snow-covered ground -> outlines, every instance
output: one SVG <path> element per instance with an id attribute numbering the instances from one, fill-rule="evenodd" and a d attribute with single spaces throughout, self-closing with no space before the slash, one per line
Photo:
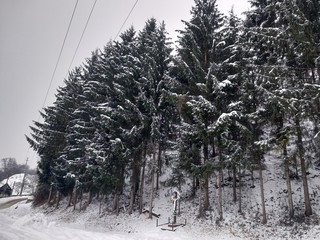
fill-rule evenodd
<path id="1" fill-rule="evenodd" d="M 249 215 L 238 217 L 230 216 L 226 210 L 225 221 L 221 226 L 215 224 L 214 220 L 209 217 L 205 220 L 200 220 L 194 217 L 194 210 L 192 206 L 182 206 L 181 211 L 183 216 L 187 217 L 187 225 L 178 229 L 174 232 L 164 231 L 157 227 L 155 219 L 149 220 L 146 215 L 133 214 L 130 216 L 126 213 L 122 213 L 118 216 L 109 213 L 99 214 L 99 207 L 98 202 L 94 202 L 83 211 L 75 210 L 71 207 L 65 209 L 65 202 L 57 209 L 48 207 L 32 208 L 30 201 L 25 200 L 5 209 L 0 209 L 0 240 L 22 240 L 26 239 L 39 240 L 105 240 L 180 240 L 200 240 L 229 239 L 233 240 L 240 239 L 319 239 L 320 229 L 320 225 L 314 225 L 310 226 L 300 223 L 292 227 L 277 226 L 275 221 L 269 218 L 270 223 L 264 226 L 249 218 Z M 154 208 L 157 213 L 161 213 L 159 223 L 165 223 L 170 214 L 165 214 L 170 210 L 170 206 L 166 207 L 170 201 L 162 198 L 157 201 L 158 207 Z M 19 198 L 20 197 L 0 198 L 0 205 L 8 201 Z M 178 218 L 178 221 L 184 221 Z"/>
<path id="2" fill-rule="evenodd" d="M 66 211 L 60 210 L 60 214 L 53 214 L 45 213 L 42 208 L 37 209 L 33 209 L 30 202 L 22 201 L 9 208 L 0 210 L 0 217 L 1 221 L 0 230 L 0 240 L 22 240 L 26 239 L 39 240 L 88 240 L 86 239 L 95 240 L 156 240 L 187 240 L 196 239 L 200 240 L 219 239 L 242 239 L 223 231 L 213 231 L 209 229 L 204 229 L 188 225 L 174 232 L 163 231 L 155 226 L 155 220 L 150 220 L 145 216 L 134 216 L 130 217 L 123 215 L 117 217 L 113 215 L 99 217 L 94 209 L 89 209 L 84 213 L 73 212 L 75 213 L 70 215 L 70 210 Z M 0 204 L 7 200 L 1 199 Z"/>
<path id="3" fill-rule="evenodd" d="M 183 222 L 185 218 L 188 225 L 178 228 L 175 232 L 163 231 L 160 227 L 156 227 L 156 219 L 148 219 L 147 215 L 140 215 L 136 212 L 129 216 L 124 206 L 118 217 L 109 212 L 110 205 L 102 204 L 102 213 L 99 212 L 99 201 L 95 197 L 91 204 L 80 211 L 78 205 L 74 211 L 72 207 L 66 208 L 68 199 L 63 199 L 58 208 L 45 206 L 32 209 L 30 201 L 25 200 L 5 209 L 0 209 L 0 240 L 16 240 L 20 239 L 45 240 L 87 240 L 111 239 L 116 240 L 129 239 L 136 240 L 195 240 L 234 239 L 302 240 L 320 239 L 320 216 L 320 174 L 318 170 L 311 168 L 308 175 L 310 196 L 314 215 L 309 218 L 304 218 L 303 191 L 301 179 L 291 180 L 293 193 L 295 212 L 295 217 L 294 221 L 287 219 L 287 198 L 285 180 L 283 178 L 282 161 L 270 153 L 266 158 L 266 169 L 263 173 L 264 177 L 265 198 L 268 222 L 265 226 L 261 224 L 261 205 L 258 173 L 254 172 L 254 183 L 250 182 L 251 177 L 249 173 L 243 178 L 242 201 L 243 214 L 238 213 L 238 203 L 232 203 L 232 189 L 230 185 L 223 188 L 223 202 L 224 220 L 220 223 L 216 223 L 217 214 L 215 205 L 217 200 L 217 190 L 214 186 L 216 176 L 212 176 L 210 187 L 210 203 L 213 211 L 208 211 L 204 219 L 197 219 L 199 198 L 189 199 L 188 194 L 190 188 L 189 184 L 184 184 L 181 194 L 181 215 L 177 220 Z M 171 196 L 173 189 L 164 185 L 158 193 L 154 202 L 154 212 L 160 215 L 159 224 L 167 222 L 172 213 L 172 205 Z M 159 181 L 164 184 L 171 172 L 166 170 L 166 174 Z M 145 197 L 146 209 L 149 198 L 147 181 Z M 0 198 L 0 205 L 10 200 L 18 198 Z M 84 196 L 84 206 L 88 196 Z"/>

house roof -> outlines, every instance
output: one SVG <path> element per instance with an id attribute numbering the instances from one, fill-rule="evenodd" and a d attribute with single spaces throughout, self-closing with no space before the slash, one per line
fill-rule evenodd
<path id="1" fill-rule="evenodd" d="M 2 190 L 11 189 L 11 187 L 7 184 L 9 183 L 5 183 L 4 185 L 0 187 L 0 192 Z"/>

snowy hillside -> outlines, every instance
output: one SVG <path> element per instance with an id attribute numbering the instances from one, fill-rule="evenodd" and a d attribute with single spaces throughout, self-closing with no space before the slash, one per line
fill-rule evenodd
<path id="1" fill-rule="evenodd" d="M 119 240 L 126 239 L 141 239 L 152 240 L 163 239 L 188 240 L 195 239 L 199 240 L 220 239 L 317 239 L 320 233 L 319 218 L 316 213 L 320 212 L 319 199 L 318 195 L 320 182 L 316 171 L 311 169 L 309 176 L 312 205 L 315 214 L 309 218 L 303 217 L 303 207 L 301 187 L 301 180 L 293 180 L 292 185 L 294 194 L 294 203 L 296 207 L 296 221 L 290 221 L 286 218 L 287 214 L 287 208 L 285 188 L 285 179 L 279 177 L 282 171 L 280 163 L 275 156 L 270 155 L 266 162 L 266 169 L 263 173 L 264 177 L 268 224 L 262 226 L 260 214 L 258 214 L 260 206 L 260 193 L 258 175 L 255 171 L 253 186 L 249 175 L 245 177 L 246 185 L 243 189 L 243 215 L 237 214 L 237 205 L 231 201 L 232 188 L 226 184 L 224 188 L 224 221 L 217 223 L 216 219 L 219 214 L 214 210 L 206 212 L 206 217 L 202 219 L 197 218 L 198 210 L 198 198 L 188 199 L 188 183 L 182 186 L 180 212 L 177 222 L 187 222 L 186 226 L 178 228 L 175 232 L 163 231 L 160 227 L 156 227 L 156 218 L 149 219 L 147 214 L 140 215 L 137 211 L 130 216 L 127 212 L 126 206 L 122 205 L 119 217 L 110 212 L 110 205 L 103 203 L 100 210 L 100 201 L 95 197 L 90 205 L 86 204 L 88 195 L 84 198 L 82 210 L 78 205 L 74 211 L 72 207 L 66 208 L 68 199 L 64 198 L 58 207 L 45 205 L 35 209 L 31 207 L 31 203 L 21 202 L 7 209 L 0 210 L 0 218 L 6 223 L 0 227 L 0 239 L 55 239 L 67 239 L 71 237 L 78 240 L 87 239 L 115 239 Z M 154 212 L 161 215 L 158 219 L 159 224 L 167 223 L 168 216 L 172 218 L 172 205 L 171 194 L 174 189 L 164 186 L 171 171 L 166 171 L 161 180 L 163 186 L 157 194 L 154 204 Z M 215 209 L 217 192 L 212 191 L 210 205 Z M 213 176 L 211 183 L 213 185 L 215 181 Z M 148 192 L 146 192 L 146 202 L 148 199 Z"/>
<path id="2" fill-rule="evenodd" d="M 0 186 L 2 186 L 7 183 L 13 190 L 12 195 L 20 195 L 21 188 L 23 179 L 24 173 L 20 173 L 22 174 L 16 174 L 11 176 L 7 179 L 5 179 L 0 182 Z M 34 193 L 36 187 L 37 181 L 37 176 L 33 175 L 29 175 L 27 174 L 25 178 L 25 180 L 23 192 L 22 194 L 25 195 L 29 195 L 33 193 Z"/>
<path id="3" fill-rule="evenodd" d="M 124 32 L 118 40 L 109 43 L 101 50 L 94 51 L 84 64 L 70 72 L 64 86 L 58 89 L 55 102 L 42 110 L 43 123 L 35 120 L 27 140 L 40 157 L 37 170 L 39 181 L 33 204 L 39 208 L 20 213 L 20 207 L 7 210 L 16 220 L 9 218 L 5 221 L 28 227 L 26 231 L 33 232 L 28 238 L 84 238 L 103 238 L 96 232 L 108 233 L 107 238 L 121 239 L 318 239 L 320 232 L 320 173 L 314 166 L 320 158 L 320 98 L 319 23 L 318 0 L 304 1 L 251 0 L 252 8 L 244 14 L 247 20 L 243 21 L 231 13 L 229 17 L 221 15 L 215 0 L 197 0 L 191 12 L 191 18 L 181 31 L 174 53 L 163 23 L 151 17 L 140 32 L 131 28 Z M 153 216 L 157 216 L 159 225 L 167 227 L 183 222 L 175 232 L 162 231 Z M 48 235 L 37 235 L 32 229 L 47 230 Z M 177 222 L 167 220 L 179 214 Z M 81 229 L 82 235 L 69 228 Z M 51 237 L 52 230 L 59 234 Z M 12 228 L 13 233 L 20 229 Z"/>

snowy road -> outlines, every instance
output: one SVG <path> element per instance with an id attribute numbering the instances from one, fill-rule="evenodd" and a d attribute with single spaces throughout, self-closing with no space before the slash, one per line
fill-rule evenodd
<path id="1" fill-rule="evenodd" d="M 66 240 L 64 239 L 73 240 L 83 240 L 87 239 L 94 240 L 114 240 L 131 239 L 126 235 L 120 235 L 105 233 L 90 232 L 82 230 L 69 228 L 59 227 L 56 226 L 55 223 L 47 223 L 47 227 L 43 222 L 37 222 L 29 223 L 25 217 L 15 220 L 11 218 L 0 212 L 1 225 L 0 226 L 0 240 L 24 240 L 28 239 L 37 240 Z"/>
<path id="2" fill-rule="evenodd" d="M 13 205 L 21 201 L 27 200 L 27 198 L 22 198 L 18 199 L 14 199 L 0 204 L 0 209 L 3 209 L 8 208 Z"/>
<path id="3" fill-rule="evenodd" d="M 25 224 L 26 220 L 25 217 L 15 220 L 11 218 L 0 212 L 1 225 L 0 226 L 0 240 L 24 240 L 28 239 L 37 240 L 106 240 L 177 240 L 196 239 L 196 237 L 189 236 L 185 233 L 156 231 L 148 232 L 144 234 L 138 233 L 131 234 L 121 233 L 113 233 L 107 232 L 103 233 L 99 232 L 94 232 L 70 228 L 66 227 L 56 226 L 55 223 L 47 223 L 46 227 L 45 224 L 40 222 L 29 223 Z M 213 239 L 231 239 L 229 238 L 223 238 L 220 237 L 216 238 L 210 238 Z M 209 239 L 208 237 L 203 239 Z"/>
<path id="4" fill-rule="evenodd" d="M 31 208 L 31 203 L 26 203 L 25 199 L 10 207 L 4 209 L 0 209 L 0 240 L 81 240 L 191 240 L 195 239 L 198 240 L 231 239 L 240 239 L 228 234 L 224 234 L 222 233 L 214 235 L 204 235 L 200 232 L 195 232 L 186 229 L 187 227 L 179 229 L 176 232 L 162 231 L 158 228 L 154 227 L 142 226 L 143 230 L 135 233 L 117 232 L 110 232 L 106 230 L 106 232 L 97 231 L 93 229 L 87 229 L 80 225 L 72 225 L 72 223 L 65 223 L 65 222 L 49 220 L 49 217 L 40 211 L 36 211 Z M 6 204 L 14 199 L 9 199 L 5 202 L 4 199 L 0 199 L 0 205 Z M 135 223 L 137 224 L 141 226 L 141 223 Z"/>

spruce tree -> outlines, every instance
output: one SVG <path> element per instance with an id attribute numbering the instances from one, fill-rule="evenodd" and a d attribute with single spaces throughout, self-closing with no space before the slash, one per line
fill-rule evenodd
<path id="1" fill-rule="evenodd" d="M 77 84 L 81 77 L 81 70 L 78 68 L 71 72 L 68 78 L 65 82 L 65 87 L 58 89 L 57 98 L 52 107 L 46 107 L 41 115 L 43 119 L 43 123 L 38 122 L 34 122 L 35 127 L 30 127 L 32 131 L 31 137 L 27 137 L 27 139 L 40 157 L 38 164 L 39 190 L 44 189 L 40 186 L 51 186 L 51 193 L 53 189 L 61 192 L 61 193 L 66 194 L 72 191 L 74 180 L 70 178 L 66 178 L 68 171 L 65 162 L 58 161 L 66 145 L 66 134 L 71 115 L 70 114 L 75 108 L 76 104 L 74 98 L 78 93 Z M 49 202 L 51 198 L 49 195 Z"/>
<path id="2" fill-rule="evenodd" d="M 164 23 L 158 24 L 156 19 L 152 18 L 147 21 L 143 30 L 139 34 L 138 39 L 138 48 L 141 64 L 141 76 L 140 83 L 142 88 L 138 100 L 139 104 L 138 107 L 145 117 L 144 124 L 144 138 L 146 138 L 151 147 L 152 157 L 151 168 L 151 177 L 152 181 L 150 201 L 149 217 L 152 218 L 152 211 L 154 184 L 154 177 L 157 177 L 156 181 L 158 187 L 161 164 L 161 153 L 164 149 L 160 149 L 160 142 L 164 139 L 163 130 L 167 128 L 166 123 L 162 121 L 165 117 L 165 109 L 163 104 L 161 107 L 161 96 L 165 87 L 165 77 L 169 67 L 171 49 L 169 45 Z"/>
<path id="3" fill-rule="evenodd" d="M 192 163 L 196 168 L 187 170 L 195 177 L 201 179 L 201 187 L 204 191 L 204 200 L 199 207 L 199 216 L 203 216 L 205 210 L 209 209 L 209 178 L 211 174 L 209 159 L 209 148 L 215 156 L 216 147 L 214 145 L 213 137 L 209 127 L 217 117 L 213 115 L 218 111 L 219 105 L 217 94 L 219 84 L 215 74 L 220 58 L 220 49 L 219 45 L 221 38 L 220 29 L 222 25 L 223 18 L 217 7 L 215 0 L 196 1 L 191 11 L 191 20 L 188 22 L 184 21 L 185 25 L 185 29 L 180 31 L 179 44 L 177 51 L 176 63 L 182 76 L 178 79 L 184 88 L 185 98 L 185 106 L 183 110 L 182 118 L 184 125 L 194 132 L 194 135 L 199 143 L 194 145 L 195 152 L 202 152 L 197 159 L 190 159 L 191 162 L 196 160 L 196 164 Z M 219 211 L 219 218 L 222 219 L 222 201 L 220 192 Z M 221 179 L 222 166 L 219 171 Z M 222 189 L 221 183 L 219 188 Z"/>

